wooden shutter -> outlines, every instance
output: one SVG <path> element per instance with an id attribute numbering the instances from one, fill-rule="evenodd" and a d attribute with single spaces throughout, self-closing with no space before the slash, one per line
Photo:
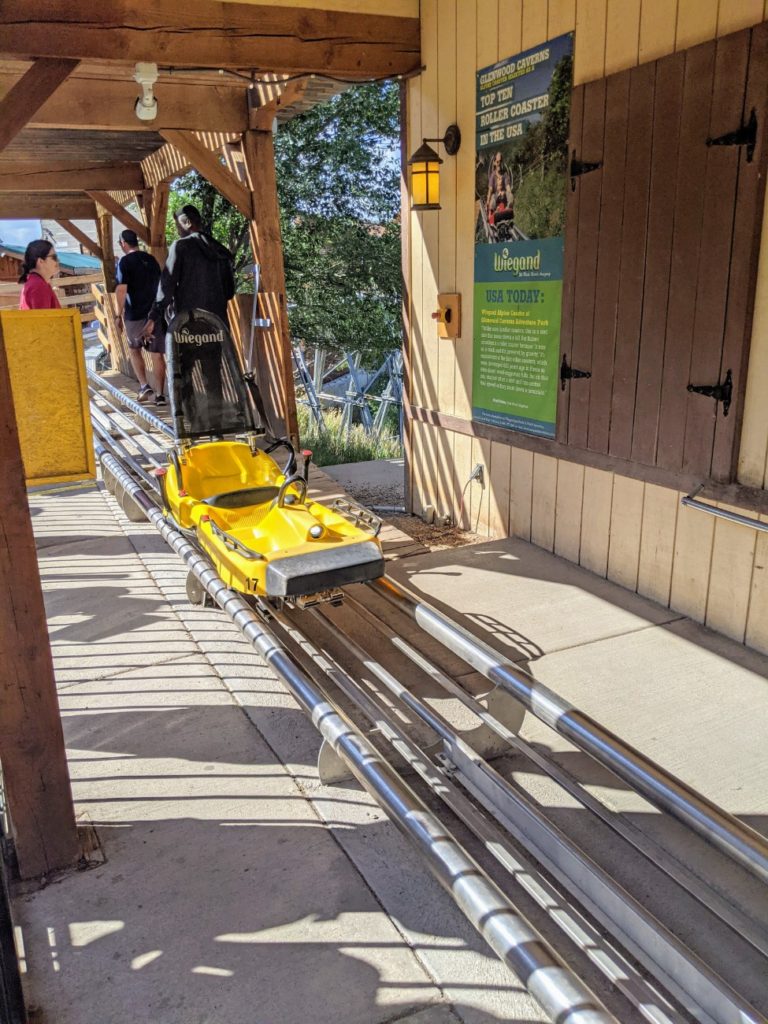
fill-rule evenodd
<path id="1" fill-rule="evenodd" d="M 571 125 L 571 151 L 580 163 L 601 165 L 572 179 L 567 208 L 562 347 L 567 364 L 592 376 L 570 380 L 559 394 L 558 438 L 561 442 L 648 465 L 726 481 L 734 476 L 741 419 L 761 227 L 765 155 L 763 140 L 768 90 L 768 23 L 574 89 Z M 713 398 L 688 391 L 688 386 L 722 383 L 729 369 L 734 386 L 728 416 Z M 753 109 L 757 123 L 756 145 L 750 154 L 746 145 L 707 145 L 750 122 Z"/>

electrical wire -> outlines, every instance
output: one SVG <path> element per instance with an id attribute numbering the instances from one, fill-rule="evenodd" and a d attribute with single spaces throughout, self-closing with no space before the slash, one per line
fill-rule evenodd
<path id="1" fill-rule="evenodd" d="M 352 79 L 316 73 L 299 73 L 276 79 L 272 78 L 268 79 L 256 77 L 260 73 L 255 71 L 248 74 L 231 69 L 203 67 L 185 67 L 181 68 L 172 66 L 160 69 L 165 73 L 172 75 L 180 75 L 216 71 L 221 75 L 228 75 L 242 79 L 254 85 L 284 85 L 297 80 L 309 78 L 314 79 L 320 79 L 336 83 L 354 85 L 369 84 L 386 81 L 396 81 L 407 80 L 420 74 L 427 68 L 423 65 L 411 72 L 394 75 L 385 75 L 367 78 L 358 78 Z"/>

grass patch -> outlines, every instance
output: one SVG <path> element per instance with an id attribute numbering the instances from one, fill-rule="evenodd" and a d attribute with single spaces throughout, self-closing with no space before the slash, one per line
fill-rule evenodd
<path id="1" fill-rule="evenodd" d="M 326 429 L 320 432 L 306 405 L 298 405 L 297 409 L 299 432 L 302 446 L 313 451 L 313 461 L 318 467 L 340 464 L 402 457 L 402 447 L 397 436 L 388 435 L 377 438 L 368 435 L 362 426 L 354 425 L 349 432 L 342 429 L 340 411 L 325 412 L 324 419 Z"/>

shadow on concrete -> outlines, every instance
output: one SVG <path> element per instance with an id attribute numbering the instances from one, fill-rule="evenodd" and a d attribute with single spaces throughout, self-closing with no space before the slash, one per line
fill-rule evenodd
<path id="1" fill-rule="evenodd" d="M 512 660 L 526 662 L 535 660 L 553 649 L 536 638 L 519 633 L 509 624 L 483 614 L 462 614 L 452 605 L 442 600 L 431 589 L 428 594 L 420 583 L 434 576 L 460 579 L 465 576 L 467 566 L 474 563 L 477 568 L 506 576 L 553 584 L 588 594 L 613 607 L 645 620 L 649 626 L 660 626 L 672 632 L 680 631 L 682 623 L 690 623 L 695 633 L 694 643 L 712 653 L 722 656 L 748 670 L 768 679 L 768 658 L 687 618 L 682 614 L 656 603 L 568 561 L 521 540 L 511 538 L 501 542 L 493 542 L 433 553 L 418 559 L 418 564 L 408 561 L 393 563 L 388 569 L 390 575 L 423 595 L 427 601 Z M 551 621 L 563 624 L 565 593 L 562 604 L 550 602 Z"/>
<path id="2" fill-rule="evenodd" d="M 399 1019 L 433 1004 L 437 991 L 429 975 L 414 966 L 405 944 L 391 927 L 382 939 L 370 921 L 380 910 L 366 887 L 339 884 L 348 877 L 335 850 L 329 859 L 322 846 L 333 846 L 320 825 L 315 829 L 277 822 L 205 822 L 186 820 L 96 825 L 110 862 L 59 882 L 58 891 L 30 895 L 18 906 L 27 972 L 25 979 L 29 1007 L 41 1007 L 44 1020 L 64 1024 L 375 1024 Z M 452 1004 L 460 1020 L 484 1022 L 519 1020 Z M 522 990 L 510 975 L 510 985 L 498 991 L 513 994 Z M 306 858 L 310 868 L 298 866 L 297 853 Z M 438 1020 L 456 1020 L 447 1013 Z M 444 948 L 456 949 L 455 939 Z"/>

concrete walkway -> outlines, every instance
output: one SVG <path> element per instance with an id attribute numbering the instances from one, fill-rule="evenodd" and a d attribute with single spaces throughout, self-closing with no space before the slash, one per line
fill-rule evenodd
<path id="1" fill-rule="evenodd" d="M 184 593 L 186 570 L 148 524 L 130 525 L 105 491 L 86 488 L 30 495 L 77 807 L 95 825 L 107 861 L 16 899 L 25 950 L 28 995 L 47 1024 L 380 1024 L 490 1024 L 499 1020 L 533 1024 L 545 1018 L 512 977 L 493 957 L 370 799 L 352 784 L 322 788 L 314 767 L 320 738 L 289 695 L 219 610 L 190 608 Z M 430 554 L 391 535 L 392 573 L 525 666 L 528 670 L 727 809 L 768 833 L 768 659 L 522 541 L 508 540 Z M 634 796 L 596 773 L 589 787 L 609 805 L 633 816 L 664 845 L 688 852 L 684 837 Z M 528 715 L 524 735 L 570 765 L 583 757 Z M 553 799 L 536 778 L 526 780 L 544 805 Z M 318 475 L 320 491 L 334 485 Z"/>

